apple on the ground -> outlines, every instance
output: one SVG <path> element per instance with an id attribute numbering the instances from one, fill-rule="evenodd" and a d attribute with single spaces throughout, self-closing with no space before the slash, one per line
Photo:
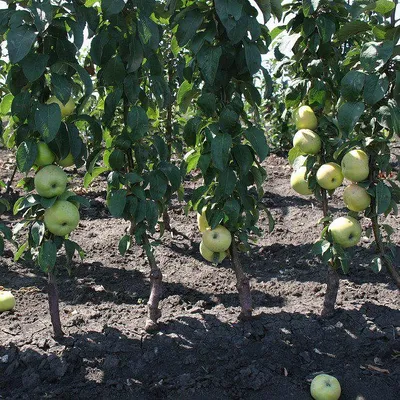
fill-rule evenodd
<path id="1" fill-rule="evenodd" d="M 318 123 L 317 119 L 311 107 L 307 106 L 301 106 L 295 111 L 294 116 L 294 121 L 297 129 L 310 129 L 312 130 L 317 128 L 318 124 Z"/>
<path id="2" fill-rule="evenodd" d="M 345 154 L 342 160 L 341 165 L 343 174 L 345 178 L 351 181 L 355 182 L 359 182 L 364 180 L 368 177 L 369 173 L 369 158 L 367 154 L 363 150 L 357 149 L 353 149 Z"/>
<path id="3" fill-rule="evenodd" d="M 68 101 L 65 105 L 55 96 L 53 96 L 48 99 L 47 104 L 50 104 L 55 103 L 59 105 L 61 112 L 61 114 L 63 118 L 68 116 L 72 114 L 75 108 L 75 103 L 72 97 L 70 97 Z"/>
<path id="4" fill-rule="evenodd" d="M 328 190 L 332 190 L 337 188 L 342 184 L 344 177 L 341 168 L 338 164 L 333 162 L 331 162 L 321 165 L 316 174 L 316 178 L 319 185 L 323 188 Z"/>
<path id="5" fill-rule="evenodd" d="M 326 374 L 319 374 L 312 380 L 310 389 L 311 395 L 315 400 L 339 400 L 341 393 L 341 387 L 339 381 L 333 376 Z"/>
<path id="6" fill-rule="evenodd" d="M 337 218 L 330 223 L 328 230 L 331 232 L 334 242 L 340 245 L 345 248 L 351 247 L 355 245 L 360 241 L 362 233 L 362 229 L 360 224 L 355 218 L 348 216 Z"/>
<path id="7" fill-rule="evenodd" d="M 39 170 L 35 176 L 34 181 L 34 185 L 37 192 L 41 197 L 49 198 L 61 195 L 65 191 L 67 183 L 67 174 L 59 167 L 55 165 L 48 165 Z"/>
<path id="8" fill-rule="evenodd" d="M 321 142 L 320 138 L 316 133 L 309 129 L 300 129 L 295 133 L 293 140 L 293 146 L 299 149 L 302 153 L 309 154 L 316 154 L 320 151 L 321 147 Z"/>
<path id="9" fill-rule="evenodd" d="M 79 211 L 75 205 L 68 201 L 62 200 L 57 200 L 54 205 L 47 209 L 44 214 L 44 222 L 47 229 L 52 233 L 57 236 L 64 236 L 72 232 L 78 226 L 80 219 Z"/>
<path id="10" fill-rule="evenodd" d="M 205 230 L 209 228 L 209 225 L 206 218 L 206 214 L 205 211 L 206 207 L 204 207 L 201 214 L 197 213 L 197 222 L 198 228 L 200 232 L 204 232 Z"/>
<path id="11" fill-rule="evenodd" d="M 73 165 L 75 163 L 73 155 L 70 152 L 65 158 L 57 161 L 58 164 L 63 167 L 69 167 Z"/>
<path id="12" fill-rule="evenodd" d="M 55 155 L 54 154 L 46 143 L 42 141 L 37 142 L 37 150 L 38 150 L 36 158 L 34 164 L 37 166 L 44 166 L 49 165 L 53 163 L 55 159 Z"/>
<path id="13" fill-rule="evenodd" d="M 309 195 L 313 193 L 311 189 L 309 188 L 307 179 L 305 177 L 307 170 L 307 169 L 304 165 L 296 170 L 291 174 L 290 184 L 293 190 L 294 190 L 298 193 L 304 195 Z"/>
<path id="14" fill-rule="evenodd" d="M 207 229 L 203 234 L 203 240 L 204 244 L 210 251 L 218 253 L 226 251 L 231 245 L 232 237 L 230 231 L 222 225 L 218 225 L 215 229 L 211 230 L 212 229 Z"/>
<path id="15" fill-rule="evenodd" d="M 5 291 L 1 290 L 0 293 L 0 312 L 8 311 L 12 310 L 15 306 L 16 302 L 15 303 L 15 298 L 11 292 L 9 291 Z"/>
<path id="16" fill-rule="evenodd" d="M 343 195 L 343 199 L 345 204 L 349 210 L 353 211 L 358 212 L 365 210 L 369 206 L 371 202 L 371 198 L 366 189 L 360 186 L 355 183 L 352 183 L 344 189 Z"/>
<path id="17" fill-rule="evenodd" d="M 203 239 L 200 244 L 200 253 L 204 259 L 215 264 L 220 263 L 224 260 L 227 255 L 227 251 L 218 252 L 214 252 L 209 249 L 205 246 Z"/>

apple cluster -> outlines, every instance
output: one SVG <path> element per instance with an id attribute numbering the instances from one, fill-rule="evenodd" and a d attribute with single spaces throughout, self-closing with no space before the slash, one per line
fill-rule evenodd
<path id="1" fill-rule="evenodd" d="M 202 240 L 200 244 L 200 253 L 204 259 L 215 264 L 221 263 L 225 259 L 228 254 L 228 250 L 231 244 L 232 236 L 228 229 L 222 225 L 218 225 L 215 229 L 211 229 L 206 218 L 205 209 L 203 209 L 202 214 L 198 214 L 197 218 L 197 222 L 199 230 L 202 234 Z"/>
<path id="2" fill-rule="evenodd" d="M 367 191 L 359 182 L 364 181 L 369 175 L 369 157 L 362 149 L 352 149 L 343 156 L 340 166 L 337 162 L 328 162 L 320 165 L 316 173 L 316 181 L 321 188 L 327 190 L 332 191 L 342 185 L 345 178 L 349 183 L 344 190 L 343 196 L 343 200 L 347 208 L 352 211 L 357 212 L 363 211 L 370 205 L 371 199 Z M 315 131 L 318 125 L 318 121 L 311 107 L 305 105 L 298 108 L 294 114 L 294 120 L 297 130 L 293 140 L 293 147 L 297 149 L 297 153 L 304 155 L 317 155 L 321 152 L 322 143 L 321 139 Z M 361 238 L 362 230 L 358 221 L 349 215 L 335 219 L 330 225 L 329 230 L 332 236 L 333 240 L 344 248 L 353 246 L 357 244 Z M 307 167 L 302 163 L 292 174 L 290 180 L 291 187 L 298 193 L 304 195 L 311 195 L 313 192 L 309 185 L 307 174 Z"/>

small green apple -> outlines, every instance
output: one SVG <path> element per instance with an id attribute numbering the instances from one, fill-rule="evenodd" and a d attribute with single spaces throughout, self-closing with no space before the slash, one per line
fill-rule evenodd
<path id="1" fill-rule="evenodd" d="M 301 106 L 295 111 L 294 116 L 294 121 L 297 129 L 310 129 L 312 130 L 317 128 L 318 124 L 318 123 L 317 119 L 311 107 L 307 106 Z"/>
<path id="2" fill-rule="evenodd" d="M 358 212 L 365 210 L 369 206 L 371 202 L 371 198 L 366 189 L 360 186 L 355 183 L 352 183 L 344 189 L 343 195 L 343 199 L 345 204 L 349 210 L 353 211 Z"/>
<path id="3" fill-rule="evenodd" d="M 15 298 L 11 292 L 9 291 L 0 291 L 0 312 L 8 311 L 12 310 L 15 306 L 16 302 L 15 303 Z"/>
<path id="4" fill-rule="evenodd" d="M 209 228 L 209 225 L 206 218 L 206 212 L 205 214 L 206 207 L 204 207 L 201 214 L 197 213 L 197 222 L 198 228 L 200 232 L 204 232 L 205 230 Z"/>
<path id="5" fill-rule="evenodd" d="M 47 229 L 52 233 L 57 236 L 64 236 L 72 232 L 78 226 L 80 219 L 79 211 L 75 205 L 68 201 L 62 200 L 57 200 L 54 205 L 47 209 L 44 214 L 44 222 Z"/>
<path id="6" fill-rule="evenodd" d="M 328 190 L 332 190 L 338 188 L 342 183 L 344 178 L 342 173 L 341 168 L 338 164 L 333 162 L 329 162 L 320 166 L 316 174 L 316 178 L 319 185 L 323 188 Z"/>
<path id="7" fill-rule="evenodd" d="M 227 255 L 227 251 L 218 252 L 214 252 L 209 249 L 205 246 L 203 239 L 200 244 L 200 253 L 204 259 L 215 264 L 221 263 L 225 258 Z"/>
<path id="8" fill-rule="evenodd" d="M 362 233 L 362 229 L 360 224 L 355 218 L 348 216 L 337 218 L 331 222 L 328 229 L 331 233 L 334 241 L 335 242 L 345 248 L 351 247 L 355 245 L 360 241 Z"/>
<path id="9" fill-rule="evenodd" d="M 218 253 L 226 251 L 230 247 L 232 239 L 231 234 L 228 229 L 221 225 L 218 225 L 215 229 L 211 230 L 212 229 L 207 229 L 203 234 L 203 240 L 204 244 L 210 251 Z"/>
<path id="10" fill-rule="evenodd" d="M 70 152 L 65 158 L 57 161 L 57 164 L 63 167 L 69 167 L 75 164 L 74 158 L 72 154 Z"/>
<path id="11" fill-rule="evenodd" d="M 37 192 L 41 197 L 49 198 L 61 195 L 65 191 L 67 183 L 67 176 L 65 172 L 59 167 L 55 165 L 48 165 L 39 170 L 35 176 L 34 181 L 34 185 Z"/>
<path id="12" fill-rule="evenodd" d="M 294 190 L 298 193 L 304 195 L 309 195 L 313 193 L 311 189 L 309 188 L 307 179 L 305 177 L 307 170 L 307 169 L 304 165 L 293 172 L 291 176 L 290 183 L 291 186 L 293 190 Z"/>
<path id="13" fill-rule="evenodd" d="M 320 138 L 316 133 L 309 129 L 300 129 L 295 133 L 293 140 L 293 146 L 299 149 L 302 153 L 309 154 L 316 154 L 320 151 L 321 147 L 321 142 Z"/>
<path id="14" fill-rule="evenodd" d="M 367 154 L 362 150 L 358 149 L 354 149 L 346 153 L 342 160 L 341 165 L 343 174 L 345 178 L 351 181 L 355 182 L 359 182 L 364 180 L 368 177 L 369 173 L 369 158 Z"/>
<path id="15" fill-rule="evenodd" d="M 330 375 L 326 374 L 319 374 L 312 380 L 310 389 L 311 395 L 315 400 L 339 400 L 341 393 L 341 387 L 339 381 L 334 377 Z"/>
<path id="16" fill-rule="evenodd" d="M 68 116 L 72 114 L 75 108 L 75 103 L 72 97 L 70 97 L 68 101 L 65 105 L 55 96 L 53 96 L 48 99 L 47 104 L 50 104 L 55 103 L 59 105 L 61 112 L 61 114 L 63 118 Z"/>
<path id="17" fill-rule="evenodd" d="M 35 160 L 34 164 L 38 166 L 44 166 L 49 165 L 53 163 L 55 159 L 55 155 L 54 154 L 46 143 L 40 140 L 37 144 L 37 150 L 38 150 L 36 159 Z"/>

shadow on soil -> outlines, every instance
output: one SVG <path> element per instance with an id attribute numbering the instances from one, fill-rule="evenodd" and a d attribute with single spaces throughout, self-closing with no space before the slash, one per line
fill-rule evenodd
<path id="1" fill-rule="evenodd" d="M 106 324 L 101 332 L 91 331 L 88 323 L 87 330 L 57 342 L 49 338 L 34 338 L 25 346 L 0 346 L 0 399 L 39 399 L 46 398 L 69 399 L 160 399 L 201 400 L 205 399 L 222 400 L 247 398 L 253 400 L 309 399 L 309 381 L 316 373 L 325 372 L 336 376 L 342 384 L 342 400 L 359 398 L 397 400 L 400 367 L 393 357 L 400 344 L 393 336 L 393 327 L 400 324 L 399 311 L 367 302 L 359 311 L 341 311 L 331 320 L 323 321 L 312 315 L 281 312 L 274 314 L 263 313 L 251 322 L 226 323 L 205 311 L 195 315 L 184 315 L 164 321 L 161 331 L 153 335 L 128 335 Z M 374 359 L 382 369 L 386 369 L 389 373 L 380 373 L 374 367 Z"/>

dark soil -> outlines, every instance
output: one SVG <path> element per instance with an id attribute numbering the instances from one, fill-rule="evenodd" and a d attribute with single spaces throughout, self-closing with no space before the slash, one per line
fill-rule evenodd
<path id="1" fill-rule="evenodd" d="M 252 277 L 251 284 L 256 318 L 250 322 L 238 322 L 239 305 L 233 272 L 227 260 L 219 268 L 201 260 L 198 249 L 200 238 L 195 221 L 195 213 L 185 216 L 182 203 L 174 202 L 170 212 L 172 225 L 191 240 L 165 234 L 155 253 L 164 277 L 161 330 L 153 335 L 145 333 L 146 303 L 149 294 L 148 265 L 142 249 L 134 245 L 125 257 L 118 255 L 118 242 L 128 223 L 110 218 L 106 209 L 104 186 L 97 184 L 86 193 L 92 204 L 91 209 L 82 209 L 82 221 L 72 236 L 88 253 L 83 263 L 76 261 L 70 275 L 61 267 L 59 277 L 61 317 L 66 338 L 57 342 L 53 339 L 48 310 L 45 277 L 31 265 L 13 262 L 10 247 L 0 262 L 0 285 L 13 291 L 18 303 L 14 311 L 0 314 L 0 399 L 177 399 L 181 400 L 270 399 L 310 399 L 309 384 L 314 375 L 323 372 L 335 375 L 342 384 L 342 399 L 395 400 L 400 399 L 400 327 L 399 292 L 385 273 L 375 274 L 368 268 L 374 253 L 371 239 L 363 238 L 361 245 L 351 250 L 352 264 L 350 274 L 342 276 L 336 314 L 330 320 L 319 319 L 325 289 L 326 268 L 310 251 L 322 228 L 316 224 L 322 213 L 316 201 L 296 195 L 288 185 L 290 170 L 284 159 L 272 155 L 267 162 L 269 177 L 264 201 L 276 220 L 275 230 L 269 235 L 266 216 L 261 222 L 266 234 L 254 245 L 251 256 L 241 255 L 244 267 Z M 12 166 L 7 152 L 0 151 L 0 178 L 4 179 L 11 174 Z M 331 202 L 332 211 L 339 215 L 345 213 L 338 190 Z M 400 244 L 400 217 L 390 216 L 387 221 L 395 227 L 394 242 Z M 77 188 L 79 181 L 75 178 L 72 185 Z M 9 215 L 2 219 L 14 219 Z"/>

